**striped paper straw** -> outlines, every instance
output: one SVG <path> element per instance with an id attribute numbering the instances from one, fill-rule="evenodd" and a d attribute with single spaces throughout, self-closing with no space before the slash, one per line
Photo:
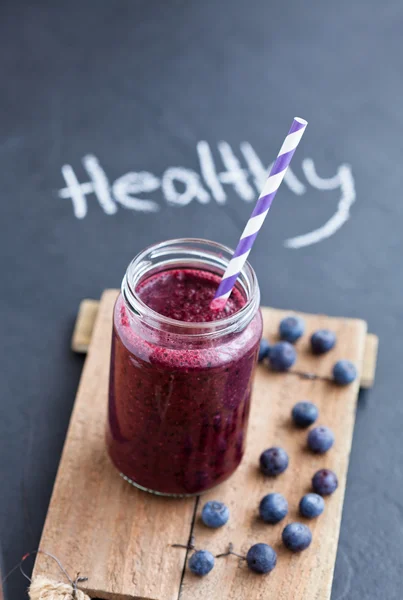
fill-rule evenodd
<path id="1" fill-rule="evenodd" d="M 240 240 L 224 274 L 216 293 L 212 304 L 212 308 L 220 308 L 225 304 L 246 261 L 256 238 L 262 226 L 273 200 L 286 172 L 296 148 L 300 141 L 307 125 L 307 121 L 301 118 L 295 117 L 288 134 L 284 141 L 252 213 L 243 232 Z"/>

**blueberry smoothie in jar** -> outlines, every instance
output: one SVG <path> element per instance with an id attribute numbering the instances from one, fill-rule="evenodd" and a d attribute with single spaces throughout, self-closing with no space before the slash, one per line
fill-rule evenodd
<path id="1" fill-rule="evenodd" d="M 122 289 L 115 306 L 111 356 L 107 442 L 110 458 L 123 477 L 137 487 L 158 494 L 182 496 L 201 493 L 227 479 L 239 465 L 244 452 L 251 396 L 252 380 L 262 333 L 262 320 L 259 308 L 260 294 L 255 274 L 248 262 L 243 269 L 232 293 L 223 309 L 212 310 L 210 306 L 222 275 L 232 254 L 229 249 L 216 243 L 195 239 L 183 239 L 160 243 L 145 250 L 132 261 L 123 280 Z"/>

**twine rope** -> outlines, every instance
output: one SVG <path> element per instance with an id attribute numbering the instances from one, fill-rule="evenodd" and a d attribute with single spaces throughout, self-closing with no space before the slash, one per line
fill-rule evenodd
<path id="1" fill-rule="evenodd" d="M 89 596 L 77 588 L 75 582 L 71 583 L 60 583 L 43 576 L 37 576 L 32 582 L 29 588 L 29 596 L 30 600 L 90 600 Z"/>
<path id="2" fill-rule="evenodd" d="M 21 573 L 30 583 L 28 590 L 30 600 L 90 600 L 90 597 L 77 587 L 78 584 L 88 580 L 88 577 L 81 577 L 79 572 L 74 580 L 70 576 L 58 558 L 52 554 L 41 549 L 37 549 L 24 555 L 19 563 L 13 567 L 2 581 L 4 583 L 12 573 L 19 569 Z M 69 583 L 58 582 L 42 575 L 37 575 L 33 580 L 24 572 L 23 565 L 27 558 L 37 554 L 42 554 L 47 556 L 56 562 L 60 570 L 64 575 Z"/>

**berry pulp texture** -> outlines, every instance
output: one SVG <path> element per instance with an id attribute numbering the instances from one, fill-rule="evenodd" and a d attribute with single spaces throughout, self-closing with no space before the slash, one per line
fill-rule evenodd
<path id="1" fill-rule="evenodd" d="M 215 340 L 193 342 L 184 335 L 178 336 L 165 331 L 149 330 L 144 323 L 130 313 L 123 299 L 120 295 L 115 306 L 110 375 L 109 406 L 109 426 L 107 430 L 107 444 L 112 461 L 121 473 L 133 483 L 148 490 L 166 494 L 185 495 L 203 492 L 229 477 L 239 464 L 243 456 L 250 403 L 252 379 L 262 332 L 261 312 L 256 313 L 251 322 L 239 333 L 226 335 Z M 219 277 L 209 272 L 183 269 L 167 271 L 150 276 L 136 290 L 138 296 L 148 307 L 161 315 L 189 323 L 212 322 L 234 314 L 244 306 L 246 300 L 240 290 L 235 289 L 225 307 L 219 311 L 211 311 L 209 307 L 219 283 Z"/>

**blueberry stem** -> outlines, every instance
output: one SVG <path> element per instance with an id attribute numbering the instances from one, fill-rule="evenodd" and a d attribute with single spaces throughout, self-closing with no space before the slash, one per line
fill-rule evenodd
<path id="1" fill-rule="evenodd" d="M 288 373 L 295 375 L 301 378 L 301 379 L 314 380 L 319 380 L 333 382 L 333 380 L 331 377 L 316 375 L 318 374 L 311 373 L 295 370 L 289 370 Z"/>
<path id="2" fill-rule="evenodd" d="M 217 555 L 216 554 L 216 558 L 223 557 L 230 555 L 234 555 L 243 560 L 246 560 L 246 557 L 239 554 L 233 551 L 233 544 L 231 543 L 229 543 L 228 550 L 227 552 Z"/>
<path id="3" fill-rule="evenodd" d="M 177 547 L 184 548 L 188 550 L 192 550 L 195 549 L 195 545 L 194 542 L 195 540 L 193 535 L 192 535 L 189 540 L 188 544 L 187 545 L 181 544 L 174 544 L 170 545 L 173 547 Z"/>
<path id="4" fill-rule="evenodd" d="M 323 378 L 313 373 L 303 372 L 295 370 L 291 370 L 290 373 L 295 375 L 298 376 L 303 379 L 314 380 L 319 379 L 323 379 Z"/>
<path id="5" fill-rule="evenodd" d="M 194 545 L 174 544 L 172 544 L 171 547 L 182 548 L 190 550 L 194 549 L 195 547 Z"/>

